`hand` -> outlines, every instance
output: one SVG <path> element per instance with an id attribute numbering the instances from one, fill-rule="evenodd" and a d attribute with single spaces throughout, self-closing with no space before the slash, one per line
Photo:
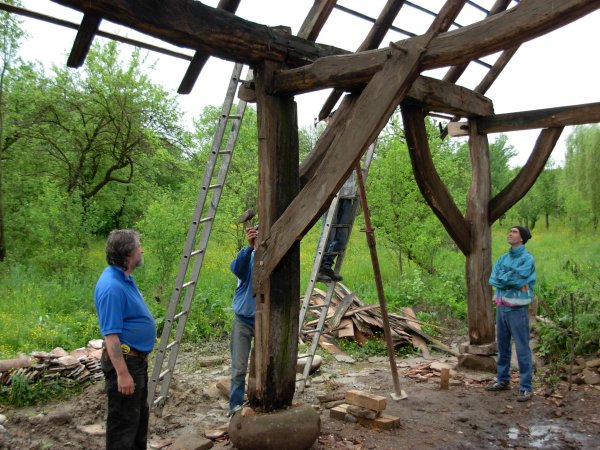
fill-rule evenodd
<path id="1" fill-rule="evenodd" d="M 528 284 L 525 284 L 520 290 L 523 292 L 528 292 L 529 289 Z"/>
<path id="2" fill-rule="evenodd" d="M 254 249 L 256 244 L 256 242 L 258 235 L 258 231 L 256 228 L 252 227 L 248 227 L 246 230 L 246 236 L 248 241 L 248 245 L 252 248 Z"/>
<path id="3" fill-rule="evenodd" d="M 118 375 L 118 392 L 126 396 L 134 395 L 135 388 L 135 384 L 133 379 L 128 371 L 122 375 Z"/>

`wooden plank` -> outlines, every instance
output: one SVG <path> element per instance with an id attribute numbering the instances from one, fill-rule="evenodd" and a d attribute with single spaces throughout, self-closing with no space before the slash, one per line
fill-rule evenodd
<path id="1" fill-rule="evenodd" d="M 499 193 L 490 201 L 489 208 L 489 216 L 488 220 L 490 224 L 497 220 L 527 193 L 543 169 L 562 132 L 563 128 L 550 128 L 542 130 L 536 142 L 533 150 L 525 165 L 521 169 L 515 178 Z"/>
<path id="2" fill-rule="evenodd" d="M 386 409 L 386 398 L 382 396 L 368 393 L 363 391 L 357 390 L 350 390 L 346 392 L 345 399 L 348 404 L 357 406 L 367 408 L 371 410 L 380 412 Z"/>
<path id="3" fill-rule="evenodd" d="M 333 315 L 329 321 L 327 325 L 330 329 L 335 329 L 339 326 L 340 322 L 345 315 L 349 307 L 353 301 L 353 294 L 349 294 L 344 297 L 341 303 L 336 309 Z"/>
<path id="4" fill-rule="evenodd" d="M 411 341 L 414 347 L 420 350 L 424 358 L 430 358 L 430 352 L 425 340 L 421 336 L 417 335 L 411 335 Z M 416 315 L 411 307 L 402 307 L 401 310 L 407 318 L 407 323 L 417 329 L 421 330 L 420 324 L 416 321 L 410 319 L 416 319 Z"/>
<path id="5" fill-rule="evenodd" d="M 338 332 L 338 337 L 341 338 L 354 337 L 354 326 L 352 320 L 348 319 L 343 319 L 345 320 L 342 320 L 337 330 Z"/>
<path id="6" fill-rule="evenodd" d="M 583 124 L 600 122 L 600 102 L 592 103 L 526 111 L 496 115 L 477 119 L 477 126 L 480 133 L 493 133 L 514 131 L 541 128 L 555 128 Z"/>
<path id="7" fill-rule="evenodd" d="M 83 64 L 91 46 L 96 33 L 102 20 L 100 16 L 92 13 L 85 13 L 78 31 L 66 65 L 72 68 L 78 68 Z"/>

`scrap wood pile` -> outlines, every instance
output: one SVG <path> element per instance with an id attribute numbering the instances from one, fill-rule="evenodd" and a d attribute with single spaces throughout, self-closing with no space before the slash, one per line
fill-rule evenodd
<path id="1" fill-rule="evenodd" d="M 66 384 L 72 384 L 104 379 L 100 365 L 100 360 L 102 340 L 91 340 L 87 347 L 68 352 L 59 347 L 49 352 L 32 352 L 30 357 L 24 356 L 10 360 L 0 360 L 0 385 L 10 385 L 14 377 L 20 376 L 33 383 L 37 382 L 48 383 L 59 381 Z"/>
<path id="2" fill-rule="evenodd" d="M 365 305 L 357 296 L 341 283 L 337 283 L 331 299 L 329 307 L 326 312 L 326 319 L 321 338 L 326 342 L 328 337 L 334 336 L 340 338 L 354 338 L 360 346 L 371 338 L 384 335 L 384 326 L 379 305 Z M 449 353 L 454 354 L 452 350 L 441 342 L 425 333 L 421 329 L 420 322 L 411 308 L 402 308 L 403 316 L 389 313 L 389 318 L 392 340 L 395 347 L 411 344 L 422 351 L 426 357 L 429 353 L 427 342 L 439 350 Z M 309 303 L 309 312 L 301 330 L 303 338 L 310 340 L 318 324 L 320 315 L 324 308 L 318 308 L 325 304 L 326 292 L 315 288 Z"/>

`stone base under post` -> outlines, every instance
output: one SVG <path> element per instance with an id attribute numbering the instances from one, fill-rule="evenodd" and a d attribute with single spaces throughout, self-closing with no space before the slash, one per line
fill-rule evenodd
<path id="1" fill-rule="evenodd" d="M 491 343 L 482 345 L 472 345 L 468 343 L 464 343 L 459 346 L 458 366 L 461 368 L 496 373 L 497 351 L 496 341 Z"/>
<path id="2" fill-rule="evenodd" d="M 250 415 L 244 415 L 244 409 L 233 416 L 229 425 L 229 439 L 238 450 L 252 450 L 256 449 L 267 450 L 305 450 L 310 449 L 320 434 L 320 416 L 311 406 L 302 405 L 300 406 L 293 406 L 286 410 L 267 413 L 265 414 L 257 413 Z"/>

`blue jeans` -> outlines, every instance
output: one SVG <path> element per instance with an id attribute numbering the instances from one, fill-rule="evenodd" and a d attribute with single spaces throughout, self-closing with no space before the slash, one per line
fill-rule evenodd
<path id="1" fill-rule="evenodd" d="M 343 250 L 347 243 L 349 235 L 349 228 L 345 227 L 338 228 L 334 228 L 329 235 L 330 239 L 325 246 L 325 252 L 339 252 Z M 337 212 L 332 223 L 332 226 L 336 224 L 349 224 L 352 219 L 352 207 L 353 201 L 350 199 L 343 198 L 339 199 Z M 326 255 L 322 257 L 321 268 L 331 269 L 335 261 L 335 255 Z M 326 222 L 327 212 L 322 216 L 322 234 Z"/>
<path id="2" fill-rule="evenodd" d="M 497 381 L 500 383 L 510 382 L 510 374 L 511 352 L 512 348 L 511 337 L 515 342 L 520 375 L 520 390 L 532 391 L 532 356 L 529 344 L 530 336 L 530 332 L 528 310 L 528 306 L 516 307 L 497 306 L 496 325 L 498 352 L 497 371 Z"/>
<path id="3" fill-rule="evenodd" d="M 230 388 L 229 407 L 230 411 L 236 407 L 242 405 L 244 401 L 245 385 L 245 381 L 252 341 L 254 334 L 254 327 L 236 316 L 233 322 L 231 334 L 230 350 L 231 352 L 231 377 Z"/>
<path id="4" fill-rule="evenodd" d="M 126 396 L 118 392 L 118 381 L 116 372 L 111 361 L 102 356 L 101 365 L 105 377 L 105 388 L 108 398 L 108 411 L 106 429 L 106 450 L 117 450 L 146 449 L 149 418 L 148 391 L 147 387 L 148 379 L 148 365 L 147 358 L 135 357 L 127 357 L 126 362 L 127 368 L 135 383 L 135 389 L 133 395 Z"/>

